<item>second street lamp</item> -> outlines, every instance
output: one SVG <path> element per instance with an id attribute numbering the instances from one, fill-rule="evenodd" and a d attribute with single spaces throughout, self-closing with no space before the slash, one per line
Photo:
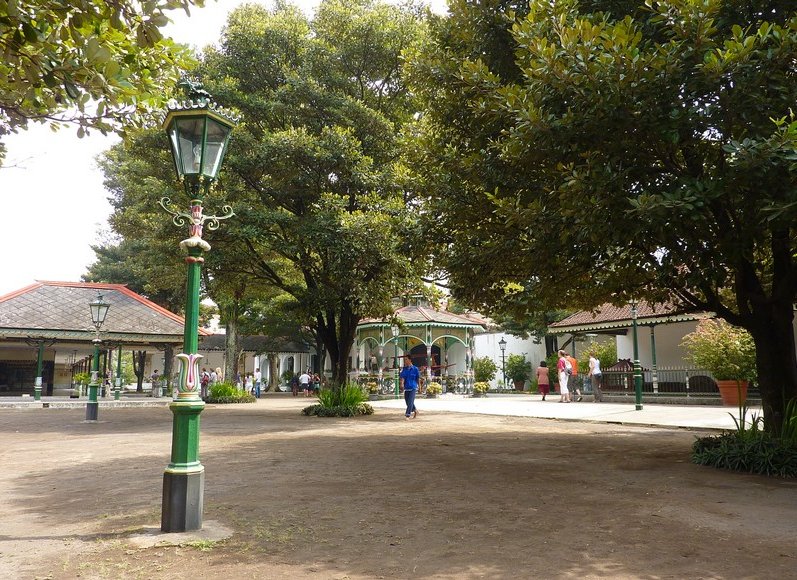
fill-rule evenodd
<path id="1" fill-rule="evenodd" d="M 160 204 L 172 217 L 173 223 L 178 226 L 188 226 L 189 237 L 180 242 L 180 247 L 188 254 L 185 260 L 188 266 L 187 279 L 183 353 L 176 355 L 179 363 L 178 395 L 170 405 L 173 416 L 171 461 L 164 472 L 161 527 L 162 532 L 180 532 L 201 529 L 204 491 L 204 467 L 199 460 L 199 439 L 200 415 L 205 405 L 198 392 L 200 384 L 198 342 L 200 279 L 204 252 L 210 251 L 210 246 L 202 237 L 205 224 L 208 230 L 217 230 L 220 221 L 233 216 L 230 206 L 224 206 L 225 216 L 206 216 L 203 212 L 203 201 L 217 177 L 235 121 L 231 114 L 218 108 L 198 83 L 183 81 L 188 93 L 188 100 L 182 103 L 170 102 L 164 125 L 170 141 L 176 172 L 189 200 L 190 212 L 186 213 L 171 209 L 169 198 L 160 199 Z"/>
<path id="2" fill-rule="evenodd" d="M 100 335 L 100 330 L 106 318 L 110 305 L 103 301 L 103 296 L 98 292 L 96 299 L 89 304 L 91 314 L 92 322 L 95 328 L 96 334 L 93 341 L 94 345 L 91 378 L 89 385 L 89 398 L 86 408 L 86 421 L 97 421 L 98 415 L 98 402 L 97 398 L 99 385 L 99 347 L 101 342 Z"/>
<path id="3" fill-rule="evenodd" d="M 636 410 L 642 410 L 642 386 L 643 380 L 641 366 L 639 358 L 637 324 L 638 312 L 637 307 L 639 303 L 635 300 L 631 300 L 631 306 L 633 341 L 633 370 L 635 390 L 635 406 Z"/>
<path id="4" fill-rule="evenodd" d="M 506 340 L 502 337 L 498 344 L 501 351 L 502 365 L 502 379 L 503 385 L 500 390 L 503 390 L 506 386 L 506 381 L 505 358 L 505 353 L 507 344 Z"/>

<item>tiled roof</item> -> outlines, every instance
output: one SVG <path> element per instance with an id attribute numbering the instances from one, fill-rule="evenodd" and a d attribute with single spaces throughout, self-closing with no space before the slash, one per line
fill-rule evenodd
<path id="1" fill-rule="evenodd" d="M 240 344 L 243 352 L 248 352 L 256 354 L 270 352 L 293 353 L 305 353 L 309 352 L 308 346 L 296 341 L 284 339 L 273 339 L 267 336 L 259 335 L 241 337 Z M 199 351 L 221 351 L 225 350 L 225 334 L 213 334 L 215 335 L 201 337 L 198 348 Z"/>
<path id="2" fill-rule="evenodd" d="M 632 309 L 630 305 L 617 306 L 607 303 L 592 311 L 580 311 L 558 322 L 552 324 L 548 327 L 551 332 L 587 331 L 614 328 L 626 328 L 631 325 L 632 317 Z M 676 308 L 671 304 L 665 303 L 650 304 L 644 301 L 640 301 L 637 306 L 637 320 L 640 325 L 658 324 L 662 323 L 702 319 L 713 316 L 713 314 L 704 312 L 685 312 Z"/>
<path id="3" fill-rule="evenodd" d="M 101 329 L 104 340 L 121 340 L 134 337 L 136 341 L 182 342 L 184 319 L 137 294 L 121 284 L 114 284 L 40 281 L 16 291 L 0 297 L 0 334 L 11 335 L 23 333 L 66 338 L 71 337 L 85 338 L 86 333 L 94 334 L 89 305 L 97 296 L 99 291 L 110 306 L 106 319 Z M 200 329 L 200 334 L 208 333 Z"/>
<path id="4" fill-rule="evenodd" d="M 472 320 L 466 317 L 451 313 L 446 311 L 436 310 L 429 307 L 417 305 L 399 307 L 394 313 L 396 317 L 401 319 L 405 325 L 413 326 L 418 325 L 434 324 L 444 326 L 455 326 L 482 327 L 479 323 Z M 385 324 L 384 320 L 376 319 L 362 319 L 358 326 L 363 326 L 373 324 Z"/>

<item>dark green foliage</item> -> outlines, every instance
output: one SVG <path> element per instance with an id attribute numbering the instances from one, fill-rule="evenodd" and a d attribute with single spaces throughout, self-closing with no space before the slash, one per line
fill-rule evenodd
<path id="1" fill-rule="evenodd" d="M 210 387 L 210 393 L 206 402 L 218 404 L 241 403 L 254 403 L 257 399 L 249 393 L 240 391 L 236 386 L 228 383 L 219 383 Z"/>
<path id="2" fill-rule="evenodd" d="M 692 446 L 692 461 L 697 464 L 757 474 L 792 478 L 797 476 L 797 446 L 784 440 L 774 437 L 763 431 L 745 433 L 729 432 L 716 436 L 698 438 Z"/>
<path id="3" fill-rule="evenodd" d="M 302 414 L 309 416 L 313 415 L 321 417 L 349 417 L 361 415 L 370 415 L 374 413 L 373 407 L 367 403 L 361 403 L 354 406 L 337 405 L 339 406 L 328 407 L 318 404 L 307 407 L 302 410 Z"/>

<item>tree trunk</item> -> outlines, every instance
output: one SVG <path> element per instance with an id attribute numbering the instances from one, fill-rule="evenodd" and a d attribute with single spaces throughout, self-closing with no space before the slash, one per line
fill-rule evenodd
<path id="1" fill-rule="evenodd" d="M 278 357 L 276 353 L 268 353 L 267 356 L 269 364 L 269 379 L 268 390 L 273 390 L 275 393 L 278 389 L 279 382 L 278 361 Z"/>
<path id="2" fill-rule="evenodd" d="M 350 306 L 345 302 L 338 313 L 327 311 L 325 317 L 318 316 L 317 332 L 323 341 L 324 347 L 329 355 L 332 367 L 332 375 L 331 379 L 334 386 L 338 387 L 346 383 L 348 379 L 349 363 L 349 356 L 354 340 L 359 317 L 354 314 Z"/>
<path id="3" fill-rule="evenodd" d="M 137 378 L 137 384 L 136 393 L 143 393 L 143 384 L 147 351 L 143 350 L 144 351 L 132 351 L 132 358 L 134 372 Z"/>
<path id="4" fill-rule="evenodd" d="M 240 343 L 238 303 L 237 301 L 225 309 L 224 316 L 226 330 L 225 341 L 225 366 L 224 373 L 225 381 L 229 383 L 234 383 L 239 370 L 239 362 L 241 351 Z"/>
<path id="5" fill-rule="evenodd" d="M 766 431 L 774 435 L 780 434 L 784 418 L 786 404 L 797 395 L 797 359 L 793 326 L 793 308 L 790 301 L 779 304 L 771 304 L 769 308 L 755 312 L 755 324 L 748 328 L 756 344 L 756 363 Z"/>
<path id="6" fill-rule="evenodd" d="M 171 392 L 173 368 L 174 354 L 174 345 L 170 344 L 167 344 L 164 349 L 164 374 L 166 381 L 166 387 L 168 392 Z"/>

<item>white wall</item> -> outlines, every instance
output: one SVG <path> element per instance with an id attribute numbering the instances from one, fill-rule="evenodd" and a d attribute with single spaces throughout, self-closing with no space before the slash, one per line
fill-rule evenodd
<path id="1" fill-rule="evenodd" d="M 655 325 L 655 342 L 657 367 L 678 366 L 692 366 L 685 360 L 686 352 L 680 345 L 685 335 L 693 331 L 697 325 L 696 321 Z M 649 326 L 638 326 L 638 339 L 640 363 L 644 368 L 652 368 L 651 330 Z M 633 359 L 633 334 L 630 328 L 626 336 L 617 336 L 617 343 L 618 359 Z"/>
<path id="2" fill-rule="evenodd" d="M 496 364 L 498 371 L 495 381 L 500 382 L 503 377 L 501 373 L 502 367 L 502 359 L 499 341 L 503 338 L 507 344 L 504 358 L 508 358 L 510 354 L 517 354 L 524 355 L 527 361 L 532 362 L 532 368 L 536 368 L 540 361 L 545 359 L 545 346 L 544 341 L 537 345 L 532 338 L 524 340 L 502 332 L 489 333 L 477 334 L 475 338 L 475 349 L 474 358 L 480 358 L 486 356 L 492 359 Z"/>

